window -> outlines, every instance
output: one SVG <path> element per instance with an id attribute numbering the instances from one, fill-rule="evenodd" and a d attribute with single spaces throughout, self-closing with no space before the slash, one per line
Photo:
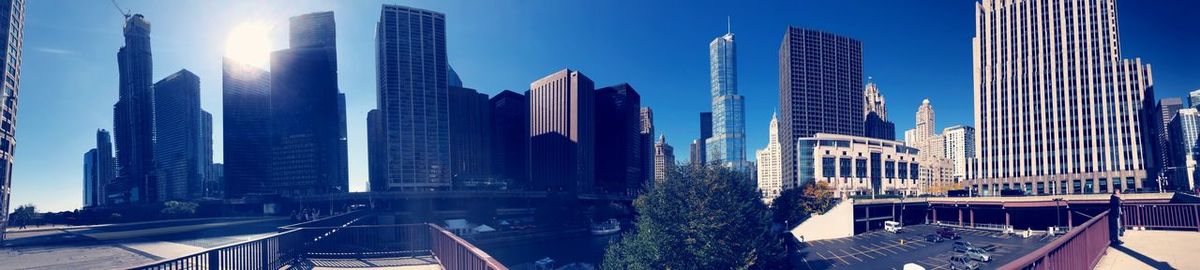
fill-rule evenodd
<path id="1" fill-rule="evenodd" d="M 898 174 L 899 178 L 905 178 L 909 176 L 908 171 L 908 163 L 904 162 L 899 162 L 898 169 L 899 169 Z"/>
<path id="2" fill-rule="evenodd" d="M 1094 180 L 1090 179 L 1087 179 L 1084 187 L 1083 193 L 1090 194 L 1090 193 L 1094 193 Z"/>
<path id="3" fill-rule="evenodd" d="M 1101 178 L 1098 183 L 1099 185 L 1099 192 L 1102 193 L 1107 193 L 1108 191 L 1108 180 L 1105 178 Z"/>
<path id="4" fill-rule="evenodd" d="M 851 177 L 851 159 L 847 158 L 842 158 L 840 159 L 839 160 L 839 176 L 842 177 Z"/>
<path id="5" fill-rule="evenodd" d="M 1073 194 L 1077 194 L 1082 193 L 1081 181 L 1079 180 L 1073 180 L 1073 187 L 1072 191 Z"/>
<path id="6" fill-rule="evenodd" d="M 885 177 L 888 178 L 895 178 L 895 162 L 893 161 L 885 161 L 884 172 L 885 170 Z"/>
<path id="7" fill-rule="evenodd" d="M 867 177 L 867 160 L 865 159 L 856 159 L 855 162 L 855 176 L 861 178 L 863 178 Z"/>
<path id="8" fill-rule="evenodd" d="M 835 177 L 835 159 L 831 157 L 822 158 L 822 177 Z"/>
<path id="9" fill-rule="evenodd" d="M 909 178 L 912 179 L 918 179 L 919 177 L 919 165 L 916 163 L 911 163 L 909 172 L 910 174 Z"/>

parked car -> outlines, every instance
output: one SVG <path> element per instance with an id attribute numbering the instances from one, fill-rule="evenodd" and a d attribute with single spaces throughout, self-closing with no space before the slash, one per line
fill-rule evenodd
<path id="1" fill-rule="evenodd" d="M 950 265 L 950 269 L 955 270 L 961 269 L 968 270 L 976 270 L 980 267 L 978 263 L 964 256 L 956 255 L 950 258 L 949 261 Z"/>
<path id="2" fill-rule="evenodd" d="M 908 263 L 904 265 L 903 266 L 903 270 L 926 270 L 926 268 L 914 263 Z"/>
<path id="3" fill-rule="evenodd" d="M 934 234 L 929 234 L 925 236 L 925 240 L 929 242 L 938 243 L 943 242 L 944 239 L 939 236 L 940 235 Z"/>
<path id="4" fill-rule="evenodd" d="M 937 230 L 936 234 L 945 239 L 958 239 L 960 238 L 952 228 L 944 227 Z"/>
<path id="5" fill-rule="evenodd" d="M 969 242 L 963 241 L 955 241 L 952 247 L 953 251 L 960 252 L 965 252 L 971 249 L 978 249 Z"/>
<path id="6" fill-rule="evenodd" d="M 899 222 L 893 221 L 885 221 L 884 223 L 884 227 L 885 231 L 895 233 L 900 233 L 903 228 L 903 227 Z"/>
<path id="7" fill-rule="evenodd" d="M 982 249 L 978 248 L 970 247 L 965 252 L 965 256 L 971 259 L 986 262 L 990 261 L 990 256 L 988 252 Z"/>

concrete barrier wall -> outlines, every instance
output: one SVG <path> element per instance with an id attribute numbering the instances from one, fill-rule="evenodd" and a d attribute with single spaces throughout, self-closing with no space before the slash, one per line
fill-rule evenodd
<path id="1" fill-rule="evenodd" d="M 853 236 L 854 232 L 854 204 L 849 200 L 843 200 L 825 213 L 812 216 L 802 223 L 794 227 L 791 232 L 794 236 L 805 241 L 809 241 L 840 238 Z"/>

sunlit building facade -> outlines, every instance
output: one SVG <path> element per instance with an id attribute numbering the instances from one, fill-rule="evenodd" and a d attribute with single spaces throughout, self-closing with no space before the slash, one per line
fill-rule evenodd
<path id="1" fill-rule="evenodd" d="M 745 133 L 744 98 L 738 93 L 737 84 L 737 66 L 736 47 L 733 33 L 728 33 L 711 41 L 709 47 L 710 78 L 712 114 L 711 137 L 705 139 L 705 161 L 718 163 L 736 170 L 747 170 L 748 163 L 745 157 Z"/>
<path id="2" fill-rule="evenodd" d="M 901 195 L 916 195 L 923 194 L 924 185 L 920 179 L 919 172 L 922 164 L 917 161 L 920 150 L 907 146 L 903 142 L 858 136 L 818 133 L 811 137 L 796 139 L 798 178 L 801 185 L 811 182 L 820 182 L 828 184 L 832 189 L 835 196 L 843 198 L 858 195 L 886 194 Z"/>
<path id="3" fill-rule="evenodd" d="M 776 115 L 774 113 L 769 123 L 769 136 L 768 143 L 765 148 L 756 151 L 756 176 L 758 189 L 761 194 L 764 203 L 770 204 L 773 200 L 779 196 L 782 191 L 781 146 L 778 137 L 778 123 Z"/>

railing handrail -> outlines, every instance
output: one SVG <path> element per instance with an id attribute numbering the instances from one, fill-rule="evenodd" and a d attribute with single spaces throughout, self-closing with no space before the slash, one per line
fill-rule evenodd
<path id="1" fill-rule="evenodd" d="M 333 215 L 328 216 L 313 220 L 278 227 L 279 230 L 286 230 L 298 228 L 311 228 L 309 227 L 303 227 L 307 224 L 310 224 L 320 222 L 324 222 L 335 218 L 339 218 L 355 214 L 365 213 L 365 210 L 355 210 L 344 213 Z M 313 228 L 319 228 L 317 227 L 310 227 Z"/>
<path id="2" fill-rule="evenodd" d="M 1050 243 L 1039 248 L 1000 267 L 999 269 L 1021 269 L 1038 261 L 1073 239 L 1084 231 L 1088 229 L 1100 220 L 1108 216 L 1110 210 L 1105 211 L 1088 220 L 1088 221 L 1070 230 L 1065 234 L 1050 242 Z"/>
<path id="3" fill-rule="evenodd" d="M 301 229 L 293 229 L 286 231 L 264 236 L 258 237 L 243 241 L 227 244 L 182 256 L 160 260 L 148 263 L 129 268 L 130 269 L 144 269 L 155 266 L 186 258 L 204 255 L 204 254 L 254 242 L 267 240 L 271 238 L 276 238 L 299 231 Z"/>
<path id="4" fill-rule="evenodd" d="M 469 242 L 446 230 L 440 226 L 430 223 L 426 223 L 431 229 L 445 237 L 448 237 L 471 252 L 471 254 L 483 261 L 489 269 L 500 270 L 507 270 L 508 268 L 485 252 L 475 246 Z M 435 252 L 435 257 L 438 257 Z"/>

